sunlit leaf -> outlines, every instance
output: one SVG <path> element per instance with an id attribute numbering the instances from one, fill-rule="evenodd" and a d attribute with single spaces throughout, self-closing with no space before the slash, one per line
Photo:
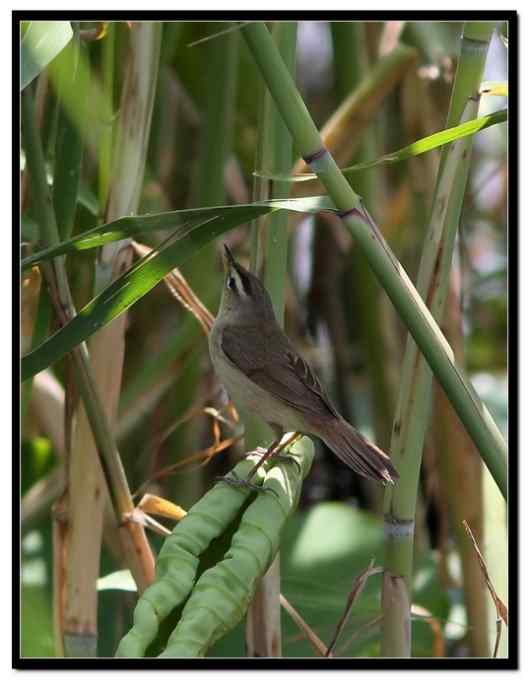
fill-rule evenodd
<path id="1" fill-rule="evenodd" d="M 167 241 L 145 258 L 135 264 L 80 310 L 76 317 L 22 359 L 22 380 L 29 378 L 52 364 L 125 311 L 158 284 L 168 272 L 185 261 L 205 245 L 223 233 L 239 225 L 247 223 L 260 216 L 283 209 L 301 212 L 312 212 L 333 207 L 325 196 L 265 202 L 234 207 L 218 207 L 211 218 L 213 209 L 200 209 L 132 218 L 124 218 L 61 244 L 51 250 L 40 253 L 40 259 L 63 254 L 67 251 L 96 246 L 140 232 L 173 228 L 185 218 L 202 217 L 202 222 L 188 223 L 176 233 L 178 238 Z M 33 255 L 32 266 L 39 261 Z"/>
<path id="2" fill-rule="evenodd" d="M 65 21 L 31 21 L 25 30 L 21 45 L 21 64 L 20 85 L 21 91 L 59 54 L 72 38 L 73 32 L 70 23 Z"/>
<path id="3" fill-rule="evenodd" d="M 303 213 L 313 213 L 320 210 L 334 210 L 334 206 L 327 196 L 315 196 L 295 199 L 278 199 L 234 206 L 222 206 L 187 209 L 137 216 L 129 216 L 120 218 L 115 221 L 93 228 L 69 240 L 31 255 L 22 261 L 21 268 L 25 270 L 40 262 L 61 255 L 97 247 L 112 242 L 154 232 L 173 231 L 186 222 L 200 223 L 215 219 L 228 222 L 227 229 L 245 223 L 248 216 L 252 219 L 276 210 L 285 210 Z"/>
<path id="4" fill-rule="evenodd" d="M 461 138 L 473 135 L 484 129 L 507 120 L 507 110 L 501 110 L 488 115 L 470 120 L 459 125 L 436 133 L 420 139 L 392 153 L 384 155 L 374 160 L 356 164 L 342 169 L 342 173 L 352 173 L 386 164 L 392 164 L 401 162 L 407 159 L 427 152 L 446 145 Z M 306 174 L 295 176 L 270 175 L 264 172 L 254 172 L 255 176 L 278 181 L 303 182 L 316 179 L 316 174 Z M 501 95 L 497 93 L 493 95 Z"/>

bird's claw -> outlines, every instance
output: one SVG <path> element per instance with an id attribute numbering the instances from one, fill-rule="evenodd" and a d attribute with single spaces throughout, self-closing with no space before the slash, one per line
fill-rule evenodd
<path id="1" fill-rule="evenodd" d="M 288 455 L 284 455 L 280 454 L 272 456 L 271 460 L 275 460 L 282 461 L 288 464 L 293 464 L 301 475 L 301 466 L 299 462 L 295 456 L 300 454 L 289 453 Z"/>
<path id="2" fill-rule="evenodd" d="M 245 453 L 245 459 L 253 459 L 260 460 L 265 455 L 268 450 L 267 448 L 259 446 L 252 450 Z"/>
<path id="3" fill-rule="evenodd" d="M 261 493 L 272 492 L 277 496 L 276 492 L 270 487 L 264 487 L 253 483 L 247 480 L 238 478 L 238 477 L 223 476 L 218 478 L 217 476 L 216 481 L 223 482 L 227 484 L 236 488 L 245 488 L 257 493 Z"/>

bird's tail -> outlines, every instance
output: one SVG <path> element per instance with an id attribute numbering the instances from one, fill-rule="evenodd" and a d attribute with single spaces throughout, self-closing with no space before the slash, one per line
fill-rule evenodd
<path id="1" fill-rule="evenodd" d="M 325 425 L 318 435 L 337 457 L 359 474 L 367 478 L 376 480 L 386 484 L 393 484 L 399 477 L 388 456 L 380 449 L 365 438 L 343 419 L 336 419 Z"/>

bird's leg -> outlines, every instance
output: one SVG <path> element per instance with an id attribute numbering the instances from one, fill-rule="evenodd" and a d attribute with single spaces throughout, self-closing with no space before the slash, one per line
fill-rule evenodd
<path id="1" fill-rule="evenodd" d="M 293 453 L 286 455 L 281 454 L 281 451 L 287 448 L 300 438 L 303 436 L 300 432 L 291 432 L 284 441 L 282 430 L 276 428 L 277 439 L 268 449 L 264 455 L 250 473 L 247 478 L 250 479 L 255 474 L 265 461 L 269 460 L 273 457 L 281 460 L 285 462 L 294 463 L 300 472 L 300 466 Z"/>
<path id="2" fill-rule="evenodd" d="M 264 463 L 273 457 L 279 457 L 284 460 L 295 462 L 298 467 L 297 461 L 291 456 L 285 456 L 279 455 L 280 451 L 286 448 L 303 435 L 298 432 L 295 432 L 287 437 L 285 441 L 282 440 L 282 434 L 272 443 L 249 473 L 245 479 L 235 479 L 228 477 L 221 477 L 218 479 L 231 485 L 246 488 L 257 491 L 266 491 L 267 489 L 254 484 L 250 480 Z"/>
<path id="3" fill-rule="evenodd" d="M 262 465 L 269 459 L 275 455 L 282 449 L 281 445 L 281 441 L 280 439 L 273 442 L 262 456 L 256 465 L 252 469 L 247 476 L 247 481 L 249 481 L 257 472 Z"/>
<path id="4" fill-rule="evenodd" d="M 268 490 L 272 491 L 272 489 L 259 486 L 251 482 L 251 478 L 255 475 L 259 468 L 271 457 L 275 454 L 281 444 L 281 440 L 277 440 L 271 444 L 269 448 L 265 450 L 258 462 L 252 469 L 247 476 L 246 479 L 242 479 L 229 477 L 219 477 L 219 480 L 229 484 L 229 485 L 242 488 L 247 488 L 253 491 L 264 492 Z"/>

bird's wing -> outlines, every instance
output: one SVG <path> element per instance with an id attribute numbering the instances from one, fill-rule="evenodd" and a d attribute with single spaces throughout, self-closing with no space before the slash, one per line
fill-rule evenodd
<path id="1" fill-rule="evenodd" d="M 268 334 L 263 326 L 249 328 L 230 325 L 223 329 L 221 345 L 225 354 L 250 380 L 288 405 L 306 414 L 340 417 L 308 363 L 297 353 L 287 336 L 278 327 Z"/>

